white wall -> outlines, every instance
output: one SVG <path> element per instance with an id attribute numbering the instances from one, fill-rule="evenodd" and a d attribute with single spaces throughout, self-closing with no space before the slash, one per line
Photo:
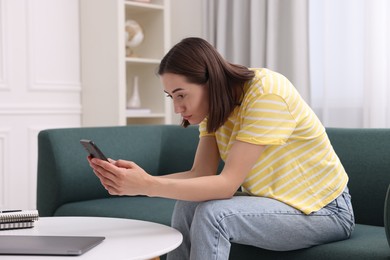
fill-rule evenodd
<path id="1" fill-rule="evenodd" d="M 171 43 L 174 44 L 178 42 L 183 38 L 191 36 L 202 37 L 204 36 L 203 27 L 203 0 L 171 0 Z"/>
<path id="2" fill-rule="evenodd" d="M 80 126 L 80 118 L 81 114 L 80 97 L 81 86 L 80 79 L 79 28 L 78 0 L 0 0 L 0 208 L 36 208 L 36 200 L 37 139 L 37 135 L 40 130 L 48 128 L 69 127 Z"/>
<path id="3" fill-rule="evenodd" d="M 203 0 L 171 0 L 171 40 L 172 46 L 184 38 L 193 36 L 196 37 L 204 37 L 203 26 Z M 181 120 L 180 116 L 177 115 L 173 113 L 173 124 L 180 124 Z"/>

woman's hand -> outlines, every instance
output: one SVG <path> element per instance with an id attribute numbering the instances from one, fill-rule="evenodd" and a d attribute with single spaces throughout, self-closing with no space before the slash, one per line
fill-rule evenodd
<path id="1" fill-rule="evenodd" d="M 111 195 L 147 195 L 147 189 L 152 178 L 153 177 L 148 174 L 140 167 L 135 163 L 130 161 L 120 160 L 115 161 L 110 159 L 109 158 L 109 162 L 94 158 L 88 158 L 90 165 L 102 184 L 109 193 Z"/>

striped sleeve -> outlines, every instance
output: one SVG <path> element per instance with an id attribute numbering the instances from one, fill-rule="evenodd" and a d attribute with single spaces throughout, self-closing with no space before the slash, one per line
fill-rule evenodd
<path id="1" fill-rule="evenodd" d="M 241 128 L 237 135 L 236 139 L 245 142 L 264 145 L 284 145 L 296 127 L 296 122 L 290 112 L 285 100 L 278 95 L 274 94 L 265 94 L 251 99 L 248 103 L 243 111 L 241 126 Z"/>

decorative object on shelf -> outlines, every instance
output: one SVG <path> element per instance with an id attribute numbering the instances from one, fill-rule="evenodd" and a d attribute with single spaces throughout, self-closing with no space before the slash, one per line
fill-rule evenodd
<path id="1" fill-rule="evenodd" d="M 132 93 L 127 103 L 127 108 L 140 108 L 141 106 L 141 100 L 139 95 L 139 91 L 138 76 L 135 76 L 134 79 Z"/>
<path id="2" fill-rule="evenodd" d="M 125 36 L 126 56 L 129 57 L 134 57 L 138 56 L 134 53 L 133 47 L 134 48 L 138 46 L 142 43 L 144 38 L 144 34 L 142 29 L 140 25 L 134 20 L 127 20 L 125 23 Z"/>

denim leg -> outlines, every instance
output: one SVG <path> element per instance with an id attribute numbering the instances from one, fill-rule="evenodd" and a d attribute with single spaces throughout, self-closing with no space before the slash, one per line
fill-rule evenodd
<path id="1" fill-rule="evenodd" d="M 175 205 L 173 213 L 171 222 L 172 222 L 171 226 L 181 232 L 183 236 L 183 242 L 178 248 L 171 252 L 167 254 L 167 260 L 181 260 L 190 259 L 189 254 L 190 256 L 191 243 L 190 232 L 191 226 L 196 208 L 199 204 L 199 202 L 181 201 L 177 201 Z"/>
<path id="2" fill-rule="evenodd" d="M 304 248 L 348 238 L 352 231 L 354 225 L 352 208 L 350 204 L 349 194 L 346 192 L 337 199 L 322 209 L 314 213 L 307 215 L 281 202 L 267 198 L 247 196 L 239 196 L 226 200 L 216 200 L 199 203 L 187 202 L 179 202 L 175 208 L 174 216 L 172 220 L 173 226 L 183 233 L 184 239 L 183 244 L 169 255 L 169 259 L 193 259 L 213 259 L 217 260 L 228 259 L 231 242 L 256 246 L 265 249 L 283 251 Z"/>

